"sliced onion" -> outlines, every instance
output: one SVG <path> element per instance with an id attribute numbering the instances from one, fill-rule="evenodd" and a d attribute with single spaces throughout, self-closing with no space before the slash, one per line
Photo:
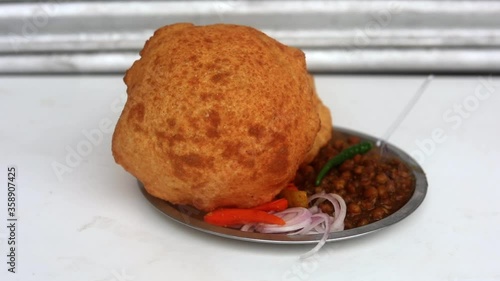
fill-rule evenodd
<path id="1" fill-rule="evenodd" d="M 336 231 L 340 231 L 344 230 L 344 219 L 345 221 L 347 207 L 345 201 L 339 195 L 335 194 L 330 194 L 331 197 L 335 199 L 340 205 L 339 210 L 340 208 L 339 212 L 335 212 L 335 219 L 332 225 L 330 230 L 331 232 Z"/>
<path id="2" fill-rule="evenodd" d="M 310 234 L 310 231 L 314 229 L 316 232 L 321 233 L 325 232 L 326 229 L 324 228 L 323 227 L 321 231 L 316 229 L 317 227 L 321 228 L 321 224 L 323 224 L 325 219 L 322 215 L 325 215 L 322 213 L 316 213 L 311 216 L 311 220 L 312 220 L 310 224 L 298 231 L 291 233 L 287 234 L 290 235 L 297 235 Z"/>
<path id="3" fill-rule="evenodd" d="M 256 229 L 255 228 L 256 223 L 250 223 L 243 225 L 240 229 L 241 231 L 252 232 Z"/>
<path id="4" fill-rule="evenodd" d="M 313 206 L 309 208 L 309 211 L 314 214 L 319 212 L 319 207 L 317 206 Z"/>
<path id="5" fill-rule="evenodd" d="M 292 235 L 323 234 L 322 238 L 314 248 L 300 257 L 302 259 L 308 258 L 318 252 L 328 239 L 329 233 L 343 230 L 347 207 L 345 201 L 337 194 L 323 192 L 309 196 L 309 203 L 316 200 L 310 209 L 299 207 L 290 208 L 280 212 L 269 212 L 281 218 L 285 221 L 285 225 L 280 226 L 276 225 L 257 223 L 246 224 L 241 227 L 241 231 L 253 231 L 263 233 L 280 233 Z M 333 205 L 334 211 L 333 217 L 323 213 L 318 205 L 328 200 Z"/>
<path id="6" fill-rule="evenodd" d="M 285 225 L 282 226 L 266 224 L 260 224 L 256 227 L 256 231 L 263 233 L 284 233 L 298 230 L 303 228 L 311 224 L 311 219 L 312 213 L 307 209 L 299 207 L 290 208 L 278 213 L 274 213 L 274 215 L 280 217 L 285 221 Z"/>
<path id="7" fill-rule="evenodd" d="M 330 232 L 325 230 L 321 239 L 315 247 L 308 252 L 300 256 L 300 259 L 305 259 L 317 253 L 323 246 L 326 242 L 327 239 Z M 323 220 L 325 224 L 325 229 L 330 229 L 330 222 L 329 217 L 327 214 L 323 213 L 318 213 L 320 214 L 315 214 L 324 218 Z"/>
<path id="8" fill-rule="evenodd" d="M 331 226 L 330 232 L 338 231 L 342 231 L 344 228 L 344 222 L 346 214 L 346 209 L 347 209 L 345 201 L 338 195 L 333 193 L 327 194 L 323 193 L 313 194 L 309 199 L 309 203 L 316 199 L 318 199 L 316 203 L 322 199 L 326 199 L 333 205 L 334 209 L 334 220 Z"/>
<path id="9" fill-rule="evenodd" d="M 302 221 L 295 224 L 286 225 L 282 226 L 268 225 L 269 224 L 264 225 L 260 225 L 256 227 L 256 231 L 263 233 L 285 233 L 298 230 L 303 228 L 311 224 L 311 218 L 309 217 Z"/>

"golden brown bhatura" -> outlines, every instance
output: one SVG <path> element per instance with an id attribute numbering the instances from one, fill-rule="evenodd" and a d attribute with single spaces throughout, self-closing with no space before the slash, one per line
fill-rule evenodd
<path id="1" fill-rule="evenodd" d="M 113 137 L 112 149 L 115 160 L 143 183 L 148 193 L 175 204 L 187 204 L 206 211 L 221 207 L 252 207 L 272 200 L 294 177 L 298 168 L 312 148 L 320 128 L 320 118 L 318 112 L 318 103 L 313 84 L 306 70 L 305 57 L 302 51 L 282 44 L 255 29 L 244 26 L 218 24 L 206 26 L 199 26 L 183 23 L 166 26 L 157 30 L 146 43 L 138 59 L 127 72 L 124 79 L 127 86 L 128 99 L 116 127 Z"/>

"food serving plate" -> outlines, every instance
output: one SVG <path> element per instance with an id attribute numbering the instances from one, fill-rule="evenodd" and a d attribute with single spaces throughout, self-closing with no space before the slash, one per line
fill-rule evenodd
<path id="1" fill-rule="evenodd" d="M 269 234 L 241 231 L 237 229 L 215 226 L 204 222 L 203 217 L 205 213 L 192 207 L 171 204 L 161 199 L 154 197 L 148 194 L 140 181 L 139 183 L 142 193 L 153 206 L 168 217 L 186 226 L 211 234 L 228 238 L 247 241 L 264 243 L 285 244 L 301 244 L 318 243 L 324 234 L 298 235 L 291 236 L 284 234 Z M 407 203 L 397 211 L 387 217 L 375 222 L 359 227 L 342 231 L 330 233 L 327 242 L 331 242 L 353 238 L 372 233 L 394 224 L 406 218 L 418 208 L 424 200 L 427 190 L 428 183 L 424 172 L 417 162 L 406 153 L 400 149 L 386 142 L 384 151 L 388 156 L 392 156 L 398 158 L 407 165 L 413 174 L 415 181 L 415 189 L 413 194 Z M 369 141 L 375 144 L 378 139 L 368 135 L 347 129 L 335 127 L 334 130 L 347 135 L 359 137 L 363 141 Z"/>

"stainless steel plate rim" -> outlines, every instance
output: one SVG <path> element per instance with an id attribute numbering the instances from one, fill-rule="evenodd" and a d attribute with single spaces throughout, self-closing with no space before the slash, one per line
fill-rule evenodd
<path id="1" fill-rule="evenodd" d="M 158 210 L 169 218 L 184 225 L 200 231 L 219 236 L 238 240 L 263 243 L 282 244 L 309 244 L 316 243 L 322 238 L 322 234 L 308 235 L 298 235 L 292 236 L 284 234 L 267 234 L 241 231 L 236 229 L 215 226 L 208 224 L 203 221 L 203 212 L 188 206 L 182 206 L 174 205 L 153 196 L 148 193 L 140 181 L 138 181 L 141 191 L 148 201 Z M 386 143 L 386 148 L 388 152 L 393 154 L 398 157 L 409 166 L 415 178 L 416 182 L 415 190 L 409 201 L 399 210 L 387 217 L 383 219 L 364 226 L 338 232 L 330 233 L 327 242 L 331 242 L 349 239 L 369 234 L 395 224 L 407 217 L 419 207 L 425 198 L 427 191 L 428 183 L 424 172 L 418 163 L 406 153 L 402 150 L 389 143 Z M 363 140 L 367 140 L 375 143 L 378 139 L 368 135 L 345 128 L 333 127 L 336 131 L 350 135 L 358 136 Z"/>

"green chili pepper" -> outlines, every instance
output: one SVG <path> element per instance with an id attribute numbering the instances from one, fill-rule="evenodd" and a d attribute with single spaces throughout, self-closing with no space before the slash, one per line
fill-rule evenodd
<path id="1" fill-rule="evenodd" d="M 340 165 L 345 161 L 353 157 L 358 154 L 363 154 L 367 152 L 372 148 L 372 144 L 368 142 L 362 142 L 343 150 L 337 155 L 330 159 L 324 166 L 319 173 L 316 179 L 315 184 L 317 186 L 319 186 L 326 175 L 333 167 Z"/>

